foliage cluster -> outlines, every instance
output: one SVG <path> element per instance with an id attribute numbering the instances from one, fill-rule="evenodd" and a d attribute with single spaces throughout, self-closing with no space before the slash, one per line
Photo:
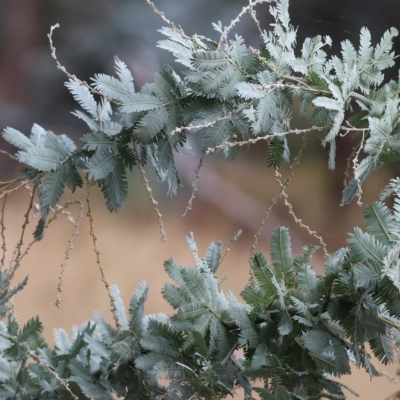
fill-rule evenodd
<path id="1" fill-rule="evenodd" d="M 13 295 L 23 288 L 27 280 L 10 290 L 12 277 L 29 249 L 22 251 L 22 241 L 17 245 L 9 268 L 0 271 L 0 394 L 3 399 L 53 398 L 111 399 L 115 396 L 127 399 L 219 399 L 234 394 L 237 387 L 243 387 L 246 399 L 257 393 L 264 400 L 344 399 L 343 386 L 329 377 L 349 374 L 352 362 L 372 376 L 379 374 L 372 364 L 370 351 L 385 364 L 395 360 L 395 348 L 400 345 L 400 179 L 392 179 L 382 191 L 379 201 L 363 208 L 366 232 L 357 227 L 349 236 L 348 246 L 326 256 L 325 275 L 318 276 L 310 265 L 316 246 L 306 246 L 300 256 L 292 256 L 290 235 L 285 227 L 275 227 L 270 243 L 270 262 L 264 254 L 252 251 L 250 279 L 241 293 L 244 303 L 230 293 L 222 293 L 216 272 L 223 258 L 221 245 L 213 241 L 203 258 L 199 258 L 192 234 L 186 240 L 194 256 L 194 267 L 181 267 L 172 257 L 163 264 L 174 284 L 165 284 L 162 295 L 175 311 L 172 316 L 144 314 L 148 288 L 141 282 L 129 304 L 128 317 L 116 286 L 107 286 L 116 326 L 107 323 L 101 315 L 74 331 L 71 339 L 63 329 L 55 330 L 55 347 L 50 349 L 41 335 L 42 325 L 36 316 L 21 328 L 8 304 Z M 175 195 L 181 183 L 173 155 L 178 152 L 195 155 L 188 141 L 194 136 L 202 136 L 200 170 L 205 155 L 221 150 L 228 160 L 234 160 L 241 148 L 265 140 L 268 144 L 268 165 L 276 171 L 292 161 L 291 170 L 298 161 L 302 152 L 291 158 L 288 137 L 301 134 L 305 142 L 314 131 L 329 150 L 328 168 L 335 169 L 336 139 L 340 132 L 353 135 L 359 140 L 348 163 L 355 176 L 347 182 L 343 195 L 344 204 L 361 197 L 363 180 L 371 173 L 400 159 L 399 106 L 400 82 L 384 82 L 383 70 L 394 65 L 392 41 L 399 32 L 391 27 L 374 48 L 368 28 L 362 28 L 357 51 L 350 41 L 343 41 L 341 56 L 328 56 L 324 49 L 332 43 L 330 37 L 307 38 L 296 56 L 296 30 L 290 23 L 287 0 L 279 0 L 269 8 L 273 21 L 270 32 L 261 29 L 254 6 L 271 0 L 252 0 L 229 26 L 213 25 L 220 39 L 213 40 L 198 34 L 190 38 L 147 1 L 168 25 L 159 31 L 166 37 L 157 46 L 172 52 L 185 71 L 181 77 L 168 65 L 155 74 L 154 82 L 136 91 L 131 73 L 121 59 L 115 58 L 116 76 L 96 73 L 90 86 L 69 73 L 58 62 L 52 40 L 53 27 L 49 36 L 53 58 L 70 79 L 66 85 L 82 109 L 73 113 L 89 126 L 80 148 L 65 135 L 57 135 L 35 124 L 29 137 L 9 126 L 1 136 L 18 149 L 14 159 L 25 165 L 19 178 L 2 186 L 2 199 L 23 185 L 31 184 L 39 199 L 41 218 L 34 235 L 35 241 L 41 240 L 66 187 L 72 191 L 87 184 L 87 203 L 90 211 L 89 189 L 98 183 L 110 212 L 119 210 L 128 193 L 127 171 L 139 168 L 155 208 L 163 241 L 165 237 L 161 216 L 145 175 L 146 164 L 154 169 L 160 182 L 167 182 L 169 194 Z M 246 45 L 242 36 L 229 37 L 237 21 L 248 12 L 254 20 L 262 39 L 259 50 Z M 300 114 L 308 119 L 310 129 L 300 130 L 290 127 L 293 99 L 300 100 Z M 278 197 L 283 195 L 291 177 L 282 182 Z M 388 207 L 383 201 L 393 197 L 393 207 Z M 167 385 L 160 384 L 160 376 L 166 378 Z"/>

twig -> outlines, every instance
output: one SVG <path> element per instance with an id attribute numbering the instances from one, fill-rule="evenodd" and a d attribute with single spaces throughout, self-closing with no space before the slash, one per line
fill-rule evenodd
<path id="1" fill-rule="evenodd" d="M 32 208 L 34 196 L 36 189 L 36 184 L 33 190 L 31 196 L 30 202 L 27 210 L 24 216 L 25 218 L 22 228 L 20 239 L 17 244 L 13 254 L 13 256 L 10 262 L 9 283 L 11 282 L 15 273 L 19 267 L 22 256 L 21 248 L 23 244 L 23 241 L 27 225 L 29 224 L 29 213 Z"/>
<path id="2" fill-rule="evenodd" d="M 294 219 L 296 223 L 307 230 L 309 234 L 317 239 L 320 243 L 326 256 L 328 256 L 326 245 L 321 237 L 317 235 L 316 231 L 312 231 L 307 225 L 303 224 L 301 220 L 297 218 L 293 211 L 292 206 L 288 200 L 288 196 L 285 190 L 288 185 L 291 181 L 294 174 L 294 167 L 299 164 L 299 160 L 306 145 L 306 141 L 309 133 L 307 132 L 303 137 L 303 141 L 298 153 L 289 167 L 290 172 L 288 176 L 283 183 L 281 180 L 281 174 L 277 171 L 275 171 L 275 181 L 279 184 L 280 188 L 279 192 L 275 195 L 271 201 L 271 204 L 266 211 L 260 225 L 259 229 L 254 236 L 255 239 L 252 246 L 251 253 L 249 259 L 249 264 L 251 265 L 255 249 L 257 245 L 265 224 L 266 220 L 267 220 L 272 209 L 276 204 L 280 197 L 284 197 L 285 204 L 288 208 L 289 213 Z M 252 277 L 252 273 L 250 269 L 251 278 Z"/>
<path id="3" fill-rule="evenodd" d="M 222 38 L 226 38 L 229 33 L 233 28 L 240 20 L 242 16 L 249 12 L 250 12 L 250 16 L 255 5 L 265 3 L 270 3 L 276 1 L 274 0 L 249 0 L 249 5 L 245 7 L 242 8 L 242 10 L 234 20 L 232 20 L 229 26 L 225 27 L 221 37 L 222 41 Z M 261 30 L 259 24 L 257 20 L 256 24 L 258 27 L 261 32 Z"/>
<path id="4" fill-rule="evenodd" d="M 0 153 L 7 155 L 7 156 L 13 160 L 16 160 L 16 157 L 6 151 L 0 149 Z"/>
<path id="5" fill-rule="evenodd" d="M 282 191 L 282 195 L 284 199 L 284 203 L 288 209 L 289 214 L 292 216 L 296 224 L 305 229 L 306 229 L 309 234 L 313 237 L 318 240 L 324 252 L 326 258 L 329 256 L 326 245 L 322 237 L 318 235 L 316 231 L 311 230 L 309 226 L 304 224 L 301 219 L 297 218 L 293 210 L 293 206 L 288 200 L 288 195 L 285 190 L 286 186 L 283 185 L 280 179 L 280 174 L 275 170 L 275 176 L 281 187 Z M 295 158 L 293 163 L 289 167 L 290 172 L 289 176 L 293 177 L 294 173 L 293 169 L 295 165 L 299 164 L 302 153 L 306 145 L 308 133 L 303 136 L 301 146 L 299 151 Z"/>
<path id="6" fill-rule="evenodd" d="M 275 133 L 269 134 L 265 136 L 259 136 L 253 139 L 251 138 L 244 141 L 232 142 L 226 142 L 216 146 L 207 149 L 205 153 L 207 155 L 214 152 L 216 150 L 222 149 L 226 147 L 243 146 L 243 145 L 254 144 L 259 141 L 263 140 L 267 140 L 276 137 L 280 137 L 285 136 L 291 134 L 305 134 L 310 132 L 314 130 L 322 131 L 328 127 L 324 126 L 320 127 L 315 126 L 305 129 L 295 129 L 284 132 L 279 133 Z"/>
<path id="7" fill-rule="evenodd" d="M 205 154 L 203 152 L 203 154 L 200 159 L 199 163 L 196 169 L 195 170 L 196 176 L 194 181 L 192 184 L 192 192 L 186 208 L 184 214 L 183 212 L 182 217 L 185 217 L 188 211 L 192 210 L 192 205 L 194 198 L 195 200 L 195 195 L 198 189 L 197 184 L 200 178 L 200 174 L 199 173 L 201 168 L 203 164 Z"/>
<path id="8" fill-rule="evenodd" d="M 5 208 L 8 195 L 4 196 L 3 205 L 1 209 L 1 218 L 0 222 L 1 228 L 1 232 L 2 244 L 1 248 L 3 252 L 2 258 L 0 264 L 0 269 L 4 266 L 6 251 L 7 250 L 6 245 L 5 235 L 4 233 L 6 229 L 4 222 L 5 214 Z"/>
<path id="9" fill-rule="evenodd" d="M 163 242 L 167 241 L 167 236 L 163 226 L 162 215 L 159 210 L 158 207 L 158 202 L 154 199 L 151 188 L 148 181 L 144 170 L 143 165 L 138 152 L 137 147 L 135 142 L 133 142 L 133 148 L 137 156 L 138 163 L 137 164 L 141 174 L 142 181 L 145 185 L 147 192 L 152 203 L 154 207 L 154 211 L 156 212 L 158 224 L 160 228 L 161 240 Z"/>
<path id="10" fill-rule="evenodd" d="M 96 90 L 86 82 L 81 80 L 74 75 L 68 72 L 64 66 L 60 63 L 56 55 L 56 49 L 54 45 L 53 44 L 52 37 L 54 29 L 61 27 L 58 23 L 50 27 L 50 33 L 46 36 L 48 36 L 51 53 L 52 58 L 55 60 L 57 67 L 60 70 L 69 78 L 77 82 L 81 85 L 87 88 L 93 93 L 98 95 L 117 105 L 121 105 L 118 102 L 106 96 L 102 93 Z"/>
<path id="11" fill-rule="evenodd" d="M 69 258 L 71 250 L 72 250 L 74 241 L 79 233 L 79 226 L 82 219 L 84 215 L 84 205 L 87 200 L 88 193 L 83 201 L 76 200 L 73 202 L 68 202 L 67 205 L 71 204 L 80 203 L 80 211 L 78 216 L 75 222 L 75 229 L 73 234 L 68 241 L 69 243 L 68 247 L 65 253 L 65 257 L 61 265 L 61 271 L 59 277 L 59 282 L 57 286 L 57 292 L 58 292 L 55 305 L 60 309 L 61 303 L 61 297 L 62 287 L 64 280 L 64 275 L 65 267 Z M 61 208 L 58 212 L 62 212 Z M 53 217 L 54 219 L 57 217 Z"/>
<path id="12" fill-rule="evenodd" d="M 105 277 L 105 271 L 101 263 L 100 256 L 101 253 L 98 247 L 97 242 L 97 237 L 94 230 L 94 220 L 91 208 L 89 192 L 90 188 L 90 184 L 88 174 L 86 175 L 87 187 L 87 194 L 85 198 L 88 206 L 87 215 L 89 219 L 90 229 L 90 236 L 92 236 L 93 248 L 96 255 L 96 263 L 98 264 L 101 275 L 101 279 L 104 284 L 110 299 L 111 310 L 113 317 L 116 322 L 117 327 L 120 328 L 118 320 L 115 315 L 116 307 L 115 302 L 110 292 L 110 285 Z"/>

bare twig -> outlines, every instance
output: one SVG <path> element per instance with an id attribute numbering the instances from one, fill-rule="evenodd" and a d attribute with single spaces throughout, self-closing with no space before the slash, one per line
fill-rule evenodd
<path id="1" fill-rule="evenodd" d="M 154 12 L 156 14 L 172 29 L 178 33 L 183 37 L 188 40 L 189 40 L 195 44 L 198 48 L 205 50 L 207 50 L 207 48 L 206 48 L 199 43 L 195 39 L 191 37 L 186 35 L 182 28 L 178 28 L 173 22 L 166 18 L 164 12 L 161 11 L 157 9 L 157 8 L 153 2 L 149 0 L 146 0 Z"/>
<path id="2" fill-rule="evenodd" d="M 106 96 L 102 93 L 96 90 L 86 82 L 81 80 L 74 75 L 68 72 L 64 66 L 60 63 L 56 55 L 56 49 L 54 45 L 53 44 L 52 37 L 54 29 L 61 27 L 58 23 L 50 27 L 50 33 L 47 35 L 49 40 L 49 44 L 51 52 L 51 56 L 55 61 L 58 69 L 62 71 L 68 78 L 73 80 L 77 82 L 81 85 L 87 88 L 93 93 L 98 95 L 117 105 L 121 105 L 118 102 Z"/>
<path id="3" fill-rule="evenodd" d="M 7 196 L 5 196 L 3 201 L 3 205 L 1 209 L 1 218 L 0 222 L 1 228 L 1 232 L 2 244 L 1 248 L 3 252 L 2 258 L 0 263 L 0 267 L 1 269 L 4 265 L 6 252 L 7 249 L 6 246 L 5 233 L 4 233 L 6 229 L 4 221 L 5 215 L 5 209 L 7 198 Z"/>
<path id="4" fill-rule="evenodd" d="M 104 284 L 110 299 L 111 312 L 116 322 L 117 327 L 120 328 L 120 326 L 115 314 L 116 308 L 113 296 L 111 294 L 110 289 L 110 285 L 106 279 L 105 275 L 105 271 L 100 259 L 100 255 L 101 253 L 98 247 L 97 241 L 97 237 L 94 230 L 94 219 L 92 213 L 89 194 L 90 188 L 90 184 L 88 174 L 86 175 L 87 187 L 87 194 L 85 198 L 88 207 L 87 214 L 89 220 L 90 228 L 90 236 L 92 236 L 93 248 L 96 255 L 96 262 L 98 265 L 101 275 L 101 279 Z"/>
<path id="5" fill-rule="evenodd" d="M 0 149 L 0 153 L 3 154 L 7 155 L 7 156 L 13 160 L 16 160 L 16 157 L 6 151 Z"/>
<path id="6" fill-rule="evenodd" d="M 64 275 L 65 267 L 70 256 L 70 253 L 73 247 L 74 240 L 75 240 L 79 233 L 79 226 L 82 219 L 84 215 L 84 205 L 88 198 L 88 193 L 83 201 L 76 200 L 73 202 L 68 202 L 67 205 L 71 204 L 80 203 L 80 211 L 78 216 L 75 222 L 75 229 L 73 234 L 68 241 L 69 243 L 68 247 L 65 253 L 65 257 L 61 265 L 61 271 L 59 277 L 59 282 L 57 286 L 57 291 L 58 293 L 56 299 L 56 305 L 59 309 L 61 305 L 61 297 L 62 287 L 64 280 Z M 61 208 L 58 212 L 62 212 Z"/>
<path id="7" fill-rule="evenodd" d="M 24 237 L 27 225 L 29 224 L 29 215 L 32 208 L 35 193 L 36 189 L 36 184 L 33 190 L 31 196 L 28 208 L 24 216 L 25 218 L 23 223 L 22 228 L 20 239 L 17 244 L 14 251 L 13 256 L 10 262 L 10 268 L 8 284 L 12 281 L 14 275 L 18 268 L 19 268 L 22 257 L 22 253 L 21 248 L 23 244 Z"/>
<path id="8" fill-rule="evenodd" d="M 205 153 L 207 155 L 214 152 L 216 150 L 222 149 L 226 147 L 243 146 L 243 145 L 254 144 L 259 141 L 263 140 L 267 140 L 276 137 L 280 137 L 285 136 L 291 134 L 305 134 L 315 130 L 318 131 L 323 131 L 327 127 L 325 126 L 320 127 L 315 126 L 305 129 L 295 129 L 284 132 L 278 133 L 272 133 L 265 136 L 259 136 L 255 138 L 251 138 L 244 141 L 232 142 L 226 142 L 216 146 L 207 149 Z"/>
<path id="9" fill-rule="evenodd" d="M 133 142 L 133 147 L 135 152 L 137 156 L 138 163 L 137 164 L 141 174 L 142 181 L 145 185 L 147 192 L 152 203 L 154 207 L 154 211 L 156 212 L 158 224 L 160 228 L 161 240 L 163 242 L 167 241 L 167 236 L 164 227 L 162 219 L 162 215 L 159 210 L 158 207 L 158 203 L 154 198 L 151 187 L 150 187 L 144 170 L 143 165 L 138 152 L 137 150 L 136 143 Z"/>
<path id="10" fill-rule="evenodd" d="M 192 210 L 192 205 L 194 198 L 195 200 L 195 195 L 198 189 L 197 184 L 200 178 L 200 170 L 203 164 L 205 154 L 203 152 L 203 154 L 200 159 L 199 163 L 196 169 L 195 170 L 196 175 L 195 179 L 192 184 L 192 192 L 186 208 L 184 213 L 183 213 L 182 217 L 185 217 L 188 211 Z"/>
<path id="11" fill-rule="evenodd" d="M 235 19 L 231 21 L 230 25 L 224 28 L 221 39 L 227 37 L 229 33 L 245 14 L 249 12 L 252 17 L 252 12 L 254 13 L 253 7 L 257 5 L 257 4 L 268 3 L 274 2 L 276 0 L 249 0 L 249 5 L 245 7 L 242 8 L 242 10 Z M 258 28 L 261 33 L 261 29 L 259 24 L 257 20 L 255 20 Z"/>

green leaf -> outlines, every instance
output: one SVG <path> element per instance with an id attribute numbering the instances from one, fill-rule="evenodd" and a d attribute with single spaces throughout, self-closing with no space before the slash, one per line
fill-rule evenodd
<path id="1" fill-rule="evenodd" d="M 393 228 L 394 220 L 393 216 L 390 209 L 387 206 L 380 202 L 375 202 L 370 205 L 365 206 L 363 210 L 364 217 L 368 232 L 373 236 L 379 240 L 382 244 L 386 245 L 390 245 L 392 238 L 390 233 Z"/>
<path id="2" fill-rule="evenodd" d="M 221 261 L 221 252 L 222 246 L 220 242 L 212 242 L 207 249 L 205 259 L 209 268 L 212 273 L 215 273 L 220 265 Z"/>
<path id="3" fill-rule="evenodd" d="M 46 131 L 46 138 L 45 143 L 48 147 L 57 152 L 64 158 L 67 158 L 72 152 L 76 150 L 76 147 L 72 140 L 65 135 L 56 136 L 52 131 Z"/>
<path id="4" fill-rule="evenodd" d="M 255 277 L 261 287 L 265 292 L 269 296 L 275 296 L 277 293 L 277 288 L 275 282 L 276 282 L 276 278 L 272 270 L 272 266 L 270 265 L 265 257 L 262 253 L 255 253 L 253 257 L 251 267 Z"/>
<path id="5" fill-rule="evenodd" d="M 161 107 L 162 103 L 157 97 L 150 94 L 138 93 L 134 93 L 132 94 L 126 95 L 120 98 L 119 100 L 122 104 L 119 108 L 121 112 L 125 113 L 129 113 L 145 111 L 157 109 Z"/>
<path id="6" fill-rule="evenodd" d="M 343 109 L 343 105 L 338 101 L 334 99 L 326 97 L 318 97 L 314 99 L 313 98 L 312 102 L 315 106 L 320 107 L 322 107 L 329 110 L 333 110 L 340 111 Z"/>
<path id="7" fill-rule="evenodd" d="M 270 249 L 272 262 L 277 280 L 287 285 L 291 283 L 293 272 L 291 269 L 293 261 L 291 254 L 291 243 L 288 229 L 284 227 L 276 227 L 272 233 L 270 245 Z"/>
<path id="8" fill-rule="evenodd" d="M 23 327 L 18 335 L 18 340 L 21 342 L 30 342 L 35 341 L 40 337 L 42 332 L 43 332 L 43 326 L 39 319 L 38 315 L 37 317 L 31 318 L 28 321 Z"/>
<path id="9" fill-rule="evenodd" d="M 71 79 L 64 84 L 69 90 L 75 99 L 85 111 L 89 113 L 94 119 L 97 119 L 97 105 L 91 93 L 88 88 L 82 85 L 76 80 Z"/>
<path id="10" fill-rule="evenodd" d="M 389 334 L 380 334 L 375 338 L 369 339 L 369 343 L 374 354 L 377 359 L 385 365 L 392 363 L 395 359 L 394 348 L 392 339 Z"/>
<path id="11" fill-rule="evenodd" d="M 58 328 L 54 329 L 53 334 L 55 345 L 55 351 L 57 355 L 67 355 L 69 352 L 71 345 L 69 341 L 67 332 L 63 329 L 61 328 Z"/>
<path id="12" fill-rule="evenodd" d="M 87 169 L 83 170 L 89 173 L 89 178 L 96 181 L 100 180 L 104 178 L 108 175 L 114 170 L 117 160 L 117 159 L 113 151 L 101 150 L 97 150 L 95 154 L 91 158 L 87 164 Z"/>
<path id="13" fill-rule="evenodd" d="M 274 393 L 276 400 L 291 400 L 291 397 L 289 392 L 282 386 L 278 386 Z"/>
<path id="14" fill-rule="evenodd" d="M 65 184 L 65 172 L 64 168 L 61 168 L 56 171 L 50 172 L 47 176 L 46 180 L 46 184 L 44 187 L 43 205 L 52 207 L 56 205 L 59 201 L 63 193 Z"/>
<path id="15" fill-rule="evenodd" d="M 32 147 L 24 151 L 19 151 L 16 156 L 19 161 L 23 163 L 27 164 L 36 169 L 42 171 L 55 171 L 61 168 L 62 164 L 65 159 L 57 152 L 51 149 L 43 147 Z"/>
<path id="16" fill-rule="evenodd" d="M 134 130 L 134 135 L 140 143 L 146 144 L 151 142 L 156 135 L 159 134 L 166 124 L 169 118 L 168 111 L 163 107 L 158 109 L 150 111 L 141 119 L 139 123 Z"/>
<path id="17" fill-rule="evenodd" d="M 120 210 L 127 196 L 128 192 L 128 183 L 127 183 L 125 166 L 123 164 L 120 159 L 117 159 L 113 171 L 109 173 L 106 177 L 100 179 L 99 182 L 102 192 L 106 200 L 106 204 L 109 211 L 111 212 Z"/>
<path id="18" fill-rule="evenodd" d="M 9 143 L 22 150 L 27 150 L 33 146 L 29 138 L 19 131 L 13 128 L 9 127 L 7 127 L 2 133 L 2 137 Z"/>
<path id="19" fill-rule="evenodd" d="M 231 124 L 229 120 L 225 120 L 221 121 L 218 121 L 215 125 L 210 128 L 208 128 L 204 136 L 203 143 L 203 151 L 225 143 L 229 134 L 234 128 L 232 124 Z"/>
<path id="20" fill-rule="evenodd" d="M 383 264 L 383 259 L 386 253 L 385 247 L 373 236 L 367 233 L 363 233 L 361 229 L 355 226 L 354 230 L 354 234 L 349 234 L 348 242 L 352 251 L 353 257 L 358 261 L 362 262 L 366 260 L 371 260 L 380 264 Z"/>
<path id="21" fill-rule="evenodd" d="M 226 55 L 222 52 L 218 50 L 214 51 L 200 51 L 194 52 L 191 59 L 191 63 L 193 67 L 199 71 L 209 71 L 213 70 L 217 68 L 226 68 L 228 61 Z"/>

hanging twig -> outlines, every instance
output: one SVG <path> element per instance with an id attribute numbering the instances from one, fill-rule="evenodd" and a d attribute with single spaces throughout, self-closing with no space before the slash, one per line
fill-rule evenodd
<path id="1" fill-rule="evenodd" d="M 64 275 L 65 267 L 70 256 L 70 253 L 73 247 L 74 240 L 75 240 L 79 233 L 79 226 L 82 219 L 84 215 L 84 207 L 85 203 L 88 199 L 88 193 L 83 201 L 77 200 L 73 202 L 68 202 L 67 205 L 79 203 L 80 205 L 80 211 L 77 218 L 75 222 L 75 229 L 73 234 L 68 241 L 69 243 L 68 247 L 65 253 L 65 257 L 61 265 L 61 271 L 59 277 L 59 282 L 57 286 L 57 292 L 58 292 L 55 305 L 60 309 L 61 303 L 61 297 L 62 287 L 64 280 Z M 57 217 L 53 217 L 54 219 Z M 62 212 L 62 210 L 59 211 Z"/>
<path id="2" fill-rule="evenodd" d="M 110 299 L 111 312 L 116 323 L 117 328 L 121 328 L 115 314 L 116 308 L 114 299 L 110 291 L 110 285 L 106 279 L 105 275 L 105 271 L 100 259 L 100 255 L 101 253 L 98 247 L 97 241 L 97 237 L 94 230 L 94 220 L 91 208 L 89 192 L 90 188 L 90 184 L 88 174 L 86 175 L 87 187 L 87 194 L 85 200 L 88 206 L 87 215 L 89 220 L 90 228 L 90 236 L 92 237 L 93 247 L 94 252 L 96 256 L 96 262 L 99 268 L 101 275 L 101 279 L 104 284 Z"/>
<path id="3" fill-rule="evenodd" d="M 192 184 L 192 192 L 186 208 L 184 214 L 183 212 L 182 217 L 185 217 L 188 211 L 192 210 L 192 205 L 194 198 L 195 200 L 195 195 L 198 189 L 197 184 L 200 178 L 200 170 L 203 164 L 205 154 L 203 152 L 203 154 L 196 169 L 195 170 L 196 175 L 195 179 Z"/>
<path id="4" fill-rule="evenodd" d="M 156 212 L 158 224 L 160 228 L 161 240 L 163 242 L 167 241 L 167 236 L 164 227 L 162 219 L 162 215 L 159 210 L 158 207 L 158 203 L 154 198 L 151 187 L 149 185 L 139 154 L 137 150 L 136 143 L 133 142 L 133 148 L 137 156 L 138 163 L 137 164 L 141 174 L 142 182 L 145 184 L 146 190 L 149 196 L 149 198 L 152 203 L 154 207 L 154 211 Z"/>

